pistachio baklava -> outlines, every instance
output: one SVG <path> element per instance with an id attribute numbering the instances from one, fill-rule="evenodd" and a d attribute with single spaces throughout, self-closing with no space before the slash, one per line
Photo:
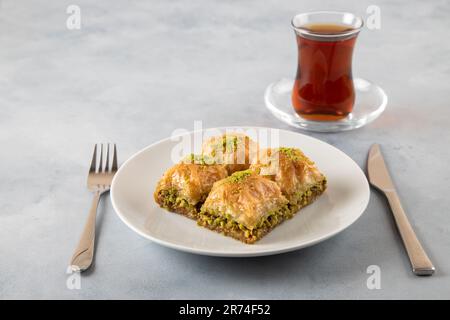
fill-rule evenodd
<path id="1" fill-rule="evenodd" d="M 213 185 L 217 181 L 227 177 L 228 173 L 224 165 L 210 164 L 211 162 L 206 161 L 204 157 L 198 156 L 190 156 L 181 163 L 175 165 L 167 170 L 164 174 L 162 178 L 157 184 L 154 194 L 154 199 L 161 207 L 173 212 L 181 214 L 193 219 L 197 219 L 197 214 L 201 206 L 205 200 Z"/>
<path id="2" fill-rule="evenodd" d="M 218 163 L 225 164 L 229 174 L 239 171 L 245 170 L 249 168 L 251 159 L 253 159 L 258 152 L 259 145 L 248 136 L 240 133 L 227 133 L 220 136 L 215 136 L 208 139 L 202 144 L 202 154 L 213 158 Z"/>
<path id="3" fill-rule="evenodd" d="M 226 178 L 215 183 L 200 211 L 198 215 L 198 224 L 215 231 L 234 238 L 246 243 L 250 244 L 260 239 L 284 220 L 291 216 L 288 206 L 288 200 L 283 196 L 279 187 L 276 183 L 259 175 L 251 170 L 237 172 Z"/>
<path id="4" fill-rule="evenodd" d="M 318 169 L 312 161 L 298 148 L 291 148 L 281 147 L 283 148 L 267 149 L 261 150 L 258 160 L 250 168 L 250 169 L 267 178 L 275 182 L 280 188 L 282 193 L 289 201 L 289 208 L 292 214 L 295 214 L 298 210 L 312 202 L 325 191 L 327 183 L 326 178 Z"/>

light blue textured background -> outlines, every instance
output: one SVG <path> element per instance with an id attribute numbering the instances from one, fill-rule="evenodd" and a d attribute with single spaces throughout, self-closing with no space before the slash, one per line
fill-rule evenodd
<path id="1" fill-rule="evenodd" d="M 448 1 L 210 1 L 125 1 L 50 0 L 30 1 L 2 0 L 0 11 L 0 298 L 354 298 L 358 299 L 401 298 L 450 298 L 450 196 L 450 129 L 450 43 L 448 39 L 450 5 Z M 294 13 L 320 9 L 346 10 L 365 16 L 367 5 L 380 5 L 383 27 L 378 31 L 362 30 L 355 49 L 354 74 L 378 82 L 387 92 L 390 99 L 387 111 L 373 124 L 355 131 L 336 134 L 310 134 L 343 150 L 364 168 L 368 148 L 374 141 L 381 144 L 413 226 L 437 267 L 436 275 L 428 279 L 413 276 L 390 213 L 382 196 L 373 191 L 366 213 L 351 227 L 332 239 L 304 250 L 276 256 L 250 259 L 232 259 L 197 256 L 164 248 L 145 240 L 126 227 L 114 213 L 107 197 L 100 207 L 96 266 L 81 278 L 82 290 L 67 290 L 66 285 L 66 267 L 82 229 L 90 202 L 90 195 L 84 187 L 88 163 L 94 142 L 115 141 L 122 161 L 138 150 L 170 134 L 176 128 L 192 129 L 194 120 L 203 120 L 205 127 L 240 125 L 266 126 L 289 129 L 266 112 L 262 97 L 265 87 L 278 78 L 294 76 L 296 64 L 296 44 L 289 22 Z M 82 30 L 70 31 L 66 28 L 66 8 L 70 3 L 81 6 Z M 381 290 L 368 290 L 366 268 L 373 264 L 379 265 L 382 271 Z"/>

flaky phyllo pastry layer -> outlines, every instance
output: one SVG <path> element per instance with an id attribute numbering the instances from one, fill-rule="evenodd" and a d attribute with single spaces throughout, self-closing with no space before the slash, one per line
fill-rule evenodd
<path id="1" fill-rule="evenodd" d="M 304 206 L 310 203 L 326 189 L 326 178 L 309 158 L 305 156 L 301 150 L 296 148 L 287 148 L 283 148 L 267 149 L 261 150 L 258 160 L 256 164 L 251 165 L 250 169 L 271 180 L 277 183 L 285 197 L 289 200 L 289 204 L 291 211 L 295 212 Z"/>
<path id="2" fill-rule="evenodd" d="M 275 182 L 269 180 L 249 170 L 235 173 L 229 177 L 215 183 L 210 193 L 201 209 L 199 216 L 199 224 L 206 227 L 233 237 L 248 243 L 252 243 L 260 238 L 274 227 L 283 216 L 289 214 L 287 199 L 282 195 L 280 189 Z"/>
<path id="3" fill-rule="evenodd" d="M 168 169 L 158 183 L 154 195 L 155 201 L 162 207 L 196 220 L 199 225 L 250 244 L 260 239 L 283 221 L 291 218 L 303 207 L 313 202 L 326 188 L 326 178 L 309 158 L 296 148 L 280 148 L 259 150 L 258 145 L 247 136 L 239 134 L 229 134 L 208 139 L 203 145 L 203 155 L 190 155 L 184 158 L 182 162 Z M 216 155 L 224 155 L 230 159 L 244 159 L 244 163 L 223 163 Z"/>
<path id="4" fill-rule="evenodd" d="M 182 214 L 195 219 L 200 208 L 207 197 L 214 183 L 228 176 L 226 169 L 223 165 L 214 165 L 187 163 L 181 163 L 172 167 L 165 172 L 162 178 L 158 183 L 154 195 L 155 201 L 162 207 L 170 211 Z"/>
<path id="5" fill-rule="evenodd" d="M 202 155 L 214 159 L 215 163 L 225 164 L 229 174 L 248 169 L 251 163 L 252 159 L 256 157 L 259 148 L 258 144 L 249 137 L 240 133 L 227 133 L 220 136 L 215 136 L 208 139 L 202 145 Z"/>

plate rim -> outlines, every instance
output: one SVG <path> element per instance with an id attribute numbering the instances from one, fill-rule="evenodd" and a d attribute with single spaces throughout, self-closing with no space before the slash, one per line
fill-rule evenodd
<path id="1" fill-rule="evenodd" d="M 114 211 L 123 223 L 132 230 L 141 236 L 153 242 L 165 247 L 188 253 L 207 256 L 226 257 L 239 258 L 265 256 L 280 254 L 294 251 L 311 246 L 324 241 L 340 233 L 355 223 L 365 212 L 369 203 L 371 194 L 370 187 L 366 176 L 364 172 L 361 168 L 352 158 L 342 151 L 329 143 L 308 135 L 289 130 L 270 127 L 256 126 L 246 126 L 228 126 L 205 128 L 190 131 L 161 139 L 141 149 L 133 154 L 120 166 L 111 183 L 110 198 Z M 196 132 L 200 132 L 217 129 L 235 129 L 254 129 L 258 130 L 262 129 L 277 130 L 300 135 L 310 139 L 318 141 L 327 145 L 340 153 L 354 164 L 358 169 L 360 174 L 364 177 L 365 187 L 367 197 L 365 202 L 362 207 L 363 209 L 346 225 L 337 229 L 330 233 L 310 241 L 282 248 L 265 249 L 260 251 L 246 252 L 237 252 L 231 253 L 227 251 L 214 250 L 214 251 L 176 244 L 154 237 L 141 231 L 131 223 L 127 219 L 123 213 L 118 208 L 114 194 L 115 187 L 117 183 L 117 178 L 125 166 L 137 157 L 151 148 L 174 138 L 187 135 L 191 135 Z"/>

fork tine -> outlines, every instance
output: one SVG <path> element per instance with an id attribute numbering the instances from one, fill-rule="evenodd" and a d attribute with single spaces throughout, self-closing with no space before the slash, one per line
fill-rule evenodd
<path id="1" fill-rule="evenodd" d="M 118 170 L 117 155 L 116 143 L 115 145 L 114 143 L 113 156 L 112 171 L 114 172 Z"/>
<path id="2" fill-rule="evenodd" d="M 91 164 L 89 172 L 91 173 L 95 173 L 96 169 L 96 165 L 97 151 L 97 144 L 95 144 L 94 149 L 92 160 L 91 159 Z"/>
<path id="3" fill-rule="evenodd" d="M 107 146 L 106 153 L 106 159 L 105 168 L 105 172 L 109 172 L 109 160 L 110 148 L 110 144 L 108 143 L 105 145 Z"/>
<path id="4" fill-rule="evenodd" d="M 100 146 L 100 158 L 98 172 L 101 173 L 103 172 L 103 143 L 101 143 Z"/>

